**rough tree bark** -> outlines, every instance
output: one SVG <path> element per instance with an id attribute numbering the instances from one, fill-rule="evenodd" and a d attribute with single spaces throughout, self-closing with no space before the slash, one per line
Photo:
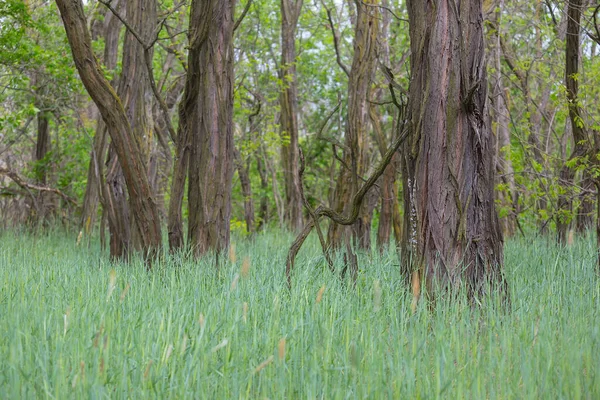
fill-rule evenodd
<path id="1" fill-rule="evenodd" d="M 118 156 L 119 163 L 123 171 L 137 228 L 142 242 L 142 250 L 145 256 L 149 259 L 155 256 L 161 249 L 161 232 L 158 210 L 154 201 L 143 160 L 142 152 L 136 141 L 130 124 L 121 102 L 112 87 L 103 74 L 92 51 L 91 39 L 81 0 L 56 0 L 57 4 L 61 14 L 75 63 L 83 83 L 99 110 L 104 120 Z"/>
<path id="2" fill-rule="evenodd" d="M 291 230 L 297 232 L 303 227 L 303 221 L 301 191 L 299 177 L 298 109 L 296 73 L 296 34 L 298 21 L 304 0 L 281 0 L 281 18 L 282 22 L 281 29 L 281 61 L 280 78 L 282 86 L 280 97 L 282 138 L 284 138 L 281 149 L 281 157 L 284 176 L 286 201 L 285 208 L 285 220 Z"/>
<path id="3" fill-rule="evenodd" d="M 94 228 L 97 216 L 97 212 L 98 204 L 101 199 L 102 191 L 101 186 L 104 185 L 104 161 L 107 148 L 107 137 L 106 127 L 101 116 L 99 116 L 97 123 L 92 150 L 90 156 L 90 163 L 88 169 L 86 191 L 84 196 L 81 223 L 81 229 L 84 234 L 89 236 Z M 101 17 L 103 21 L 102 28 L 97 27 L 97 34 L 102 36 L 104 40 L 104 45 L 103 62 L 106 69 L 112 71 L 117 67 L 119 39 L 121 28 L 121 22 L 110 11 L 103 7 L 104 12 Z M 121 2 L 117 0 L 113 2 L 113 7 L 118 10 L 120 7 Z M 113 79 L 113 86 L 117 80 Z M 108 206 L 105 203 L 103 207 Z"/>
<path id="4" fill-rule="evenodd" d="M 376 44 L 379 27 L 379 16 L 378 7 L 371 7 L 378 4 L 376 0 L 363 3 L 357 2 L 357 11 L 354 42 L 354 52 L 352 64 L 349 74 L 348 91 L 348 111 L 345 133 L 343 163 L 340 169 L 335 191 L 335 203 L 334 210 L 340 214 L 349 207 L 352 198 L 358 190 L 360 177 L 364 176 L 368 169 L 367 160 L 369 112 L 369 105 L 371 84 L 376 65 Z M 327 236 L 329 249 L 338 249 L 345 243 L 344 236 L 353 236 L 359 246 L 364 247 L 365 240 L 370 240 L 370 230 L 366 226 L 365 219 L 359 218 L 351 228 L 331 223 Z M 362 216 L 369 205 L 363 204 Z"/>
<path id="5" fill-rule="evenodd" d="M 231 192 L 233 169 L 233 36 L 235 0 L 194 0 L 191 5 L 190 28 L 190 48 L 188 58 L 188 80 L 193 80 L 192 86 L 198 91 L 186 124 L 191 145 L 189 169 L 189 189 L 188 193 L 189 207 L 188 236 L 190 245 L 195 255 L 199 256 L 209 251 L 221 251 L 228 247 L 230 234 Z"/>
<path id="6" fill-rule="evenodd" d="M 133 34 L 128 29 L 125 34 L 123 45 L 122 69 L 117 90 L 117 95 L 121 100 L 131 126 L 134 138 L 141 152 L 142 160 L 147 176 L 150 158 L 150 150 L 153 143 L 153 132 L 152 109 L 154 98 L 150 85 L 148 71 L 145 67 L 145 49 Z M 154 38 L 157 20 L 157 7 L 156 0 L 128 0 L 125 7 L 128 25 L 138 34 L 144 43 L 151 43 Z M 125 214 L 131 214 L 131 245 L 137 250 L 141 250 L 141 239 L 134 227 L 136 217 L 127 209 L 133 207 L 132 201 L 126 202 L 125 197 L 117 193 L 111 200 L 116 207 L 122 208 Z M 115 179 L 110 183 L 111 195 L 115 191 L 125 193 L 124 186 L 118 187 L 126 182 L 122 177 L 121 167 L 116 167 L 115 172 Z M 127 229 L 122 231 L 123 236 L 127 234 Z M 153 53 L 150 48 L 150 60 Z M 151 186 L 154 199 L 154 191 Z"/>
<path id="7" fill-rule="evenodd" d="M 590 151 L 590 144 L 578 102 L 580 50 L 580 39 L 582 4 L 584 0 L 569 0 L 568 4 L 567 19 L 565 74 L 565 82 L 568 105 L 574 143 L 573 150 L 569 160 L 577 162 Z M 563 193 L 559 195 L 557 219 L 556 221 L 558 241 L 562 244 L 566 243 L 567 231 L 569 226 L 572 206 L 572 197 L 570 193 L 570 187 L 573 183 L 575 176 L 575 169 L 570 167 L 567 162 L 562 168 L 560 174 L 560 183 L 565 186 Z"/>
<path id="8" fill-rule="evenodd" d="M 434 289 L 467 286 L 471 295 L 483 290 L 486 282 L 502 282 L 503 242 L 494 205 L 494 139 L 491 132 L 487 106 L 487 84 L 484 51 L 482 2 L 478 0 L 441 0 L 434 3 L 427 0 L 408 0 L 411 47 L 411 76 L 409 102 L 410 138 L 405 145 L 403 170 L 405 210 L 405 234 L 403 246 L 404 272 L 407 280 L 414 270 L 419 270 L 428 293 L 434 294 Z"/>

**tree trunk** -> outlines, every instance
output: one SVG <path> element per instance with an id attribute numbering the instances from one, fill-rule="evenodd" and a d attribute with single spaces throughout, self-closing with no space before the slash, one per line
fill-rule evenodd
<path id="1" fill-rule="evenodd" d="M 500 30 L 500 21 L 504 7 L 504 0 L 501 0 L 499 4 L 494 4 L 490 22 L 492 26 L 490 38 L 491 56 L 495 71 L 490 80 L 492 117 L 492 130 L 497 138 L 496 155 L 496 168 L 500 176 L 496 183 L 501 183 L 505 189 L 498 191 L 497 196 L 501 207 L 510 210 L 499 220 L 504 237 L 511 237 L 515 232 L 517 227 L 516 212 L 516 191 L 513 166 L 510 156 L 510 135 L 509 128 L 510 124 L 509 111 L 506 102 L 506 94 L 501 67 L 502 54 Z"/>
<path id="2" fill-rule="evenodd" d="M 230 234 L 231 192 L 233 169 L 233 35 L 235 0 L 194 0 L 191 5 L 190 28 L 190 46 L 188 58 L 188 80 L 194 81 L 192 85 L 198 92 L 195 103 L 188 120 L 187 126 L 191 143 L 188 196 L 189 206 L 188 237 L 196 257 L 210 251 L 221 251 L 228 247 Z"/>
<path id="3" fill-rule="evenodd" d="M 570 118 L 574 142 L 574 148 L 569 160 L 577 160 L 584 156 L 588 153 L 590 146 L 578 103 L 578 99 L 580 51 L 580 29 L 582 5 L 582 0 L 569 0 L 567 16 L 566 52 L 565 77 L 566 91 Z M 558 242 L 562 244 L 566 243 L 567 233 L 571 218 L 572 200 L 571 188 L 575 177 L 575 170 L 566 163 L 562 168 L 560 174 L 560 183 L 565 187 L 558 199 L 557 230 Z"/>
<path id="4" fill-rule="evenodd" d="M 340 167 L 335 193 L 335 211 L 341 213 L 349 206 L 352 198 L 359 188 L 358 180 L 367 172 L 368 164 L 367 160 L 369 109 L 370 92 L 372 79 L 375 70 L 376 44 L 378 33 L 379 16 L 378 7 L 370 7 L 364 4 L 357 3 L 357 16 L 355 29 L 353 61 L 349 76 L 348 91 L 348 112 L 345 136 L 344 163 Z M 340 249 L 344 244 L 343 236 L 352 234 L 360 246 L 364 248 L 365 240 L 370 240 L 365 233 L 365 220 L 359 221 L 350 227 L 342 226 L 334 223 L 330 224 L 328 235 L 328 244 L 331 249 Z M 376 5 L 378 1 L 370 1 L 369 4 Z M 363 210 L 361 217 L 365 214 Z"/>
<path id="5" fill-rule="evenodd" d="M 594 226 L 595 192 L 594 178 L 589 170 L 585 170 L 583 173 L 583 180 L 581 184 L 582 188 L 582 191 L 579 195 L 580 204 L 576 216 L 576 231 L 580 234 L 584 234 L 590 230 Z"/>
<path id="6" fill-rule="evenodd" d="M 268 199 L 267 195 L 268 189 L 268 174 L 265 165 L 265 163 L 262 158 L 261 152 L 257 152 L 256 157 L 257 169 L 259 174 L 261 185 L 261 190 L 260 203 L 259 214 L 258 229 L 259 231 L 263 229 L 267 226 L 269 221 L 268 206 Z"/>
<path id="7" fill-rule="evenodd" d="M 81 0 L 56 0 L 59 8 L 77 69 L 86 89 L 98 107 L 110 134 L 126 182 L 136 226 L 142 240 L 142 249 L 145 256 L 150 258 L 160 251 L 161 245 L 160 220 L 157 208 L 153 198 L 145 167 L 141 150 L 135 139 L 131 126 L 121 102 L 111 86 L 102 73 L 100 68 L 92 51 L 91 40 Z"/>
<path id="8" fill-rule="evenodd" d="M 467 286 L 471 295 L 483 291 L 487 282 L 502 282 L 503 242 L 494 205 L 494 139 L 490 129 L 487 105 L 486 66 L 484 62 L 484 52 L 482 2 L 478 0 L 441 0 L 435 3 L 424 0 L 408 0 L 411 47 L 411 72 L 409 113 L 411 135 L 404 148 L 405 235 L 403 244 L 405 264 L 403 274 L 410 274 L 417 269 L 423 277 L 429 294 L 436 289 Z"/>
<path id="9" fill-rule="evenodd" d="M 234 159 L 236 168 L 240 181 L 244 203 L 244 215 L 247 233 L 252 234 L 255 232 L 254 210 L 254 206 L 249 172 L 247 167 L 238 150 L 234 148 Z"/>
<path id="10" fill-rule="evenodd" d="M 101 115 L 97 122 L 96 132 L 94 137 L 93 146 L 90 156 L 90 163 L 88 169 L 86 190 L 83 201 L 83 207 L 81 221 L 81 228 L 85 235 L 89 236 L 92 232 L 96 222 L 98 204 L 102 193 L 101 186 L 104 185 L 104 161 L 107 148 L 107 142 L 106 138 L 107 134 L 104 122 Z M 106 69 L 110 71 L 114 70 L 117 65 L 119 40 L 121 28 L 121 22 L 107 9 L 103 7 L 104 13 L 102 17 L 103 22 L 101 32 L 97 33 L 103 36 L 105 48 L 104 46 L 103 62 Z M 119 11 L 121 2 L 118 0 L 113 3 L 113 7 Z M 116 81 L 117 80 L 113 80 L 113 87 Z M 109 206 L 104 203 L 104 207 Z"/>
<path id="11" fill-rule="evenodd" d="M 285 220 L 291 230 L 297 233 L 303 226 L 303 209 L 299 176 L 298 110 L 296 71 L 296 30 L 302 6 L 303 0 L 281 0 L 281 17 L 282 21 L 281 32 L 282 48 L 280 78 L 282 86 L 280 95 L 282 140 L 281 155 L 283 166 L 286 198 L 285 211 Z"/>
<path id="12" fill-rule="evenodd" d="M 123 105 L 133 132 L 133 136 L 141 153 L 143 165 L 147 176 L 150 158 L 150 150 L 153 143 L 153 134 L 152 107 L 154 98 L 149 81 L 148 71 L 145 65 L 144 47 L 138 41 L 132 33 L 127 30 L 124 37 L 122 63 L 122 69 L 117 90 L 117 94 Z M 156 0 L 127 0 L 126 5 L 127 21 L 130 27 L 137 32 L 144 43 L 152 43 L 157 17 Z M 137 250 L 141 250 L 142 244 L 141 237 L 132 225 L 131 234 L 131 245 Z M 122 197 L 116 196 L 112 199 L 116 206 L 125 210 L 129 207 L 133 207 L 132 202 L 120 204 L 116 202 L 126 200 Z M 113 181 L 114 185 L 125 182 L 121 179 Z M 131 225 L 135 223 L 135 215 L 132 215 Z M 150 50 L 150 58 L 152 59 L 152 50 Z M 151 186 L 152 193 L 155 193 Z"/>

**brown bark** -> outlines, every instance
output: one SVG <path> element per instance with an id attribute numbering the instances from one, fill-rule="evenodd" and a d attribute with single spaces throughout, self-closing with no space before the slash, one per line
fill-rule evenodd
<path id="1" fill-rule="evenodd" d="M 190 46 L 188 58 L 188 79 L 195 80 L 194 85 L 198 93 L 187 124 L 191 146 L 189 169 L 189 208 L 188 239 L 196 257 L 210 251 L 221 251 L 229 246 L 231 203 L 231 189 L 233 170 L 233 35 L 235 0 L 194 0 L 191 5 L 190 28 Z"/>
<path id="2" fill-rule="evenodd" d="M 565 76 L 566 91 L 574 145 L 570 160 L 577 162 L 590 151 L 590 146 L 578 102 L 580 50 L 580 39 L 582 0 L 568 0 L 566 45 Z M 560 174 L 560 183 L 565 186 L 558 199 L 557 230 L 558 241 L 562 244 L 566 243 L 567 233 L 571 218 L 572 202 L 571 187 L 575 177 L 575 169 L 565 164 L 562 168 Z"/>
<path id="3" fill-rule="evenodd" d="M 376 64 L 376 43 L 379 27 L 379 17 L 378 8 L 357 3 L 357 16 L 355 29 L 353 62 L 349 73 L 348 92 L 348 113 L 345 134 L 344 162 L 340 169 L 335 192 L 335 211 L 341 213 L 349 207 L 351 200 L 358 189 L 358 180 L 367 173 L 368 164 L 367 159 L 368 141 L 369 104 L 371 83 Z M 351 228 L 331 223 L 328 233 L 328 244 L 331 249 L 339 249 L 344 243 L 343 236 L 352 234 L 360 246 L 364 247 L 370 239 L 369 231 L 367 227 L 369 210 L 367 205 L 363 205 L 361 216 L 368 216 L 357 223 Z M 377 1 L 369 1 L 368 4 L 377 4 Z"/>
<path id="4" fill-rule="evenodd" d="M 261 185 L 260 183 L 261 192 L 259 212 L 258 230 L 260 231 L 268 225 L 269 219 L 268 196 L 267 198 L 268 186 L 268 177 L 267 173 L 262 156 L 259 151 L 258 153 L 257 151 L 256 156 L 257 169 L 259 174 Z"/>
<path id="5" fill-rule="evenodd" d="M 252 234 L 255 232 L 254 205 L 249 172 L 248 167 L 242 158 L 238 150 L 234 148 L 234 159 L 236 168 L 240 181 L 244 203 L 244 217 L 246 225 L 246 229 L 247 233 Z"/>
<path id="6" fill-rule="evenodd" d="M 300 193 L 299 166 L 298 117 L 298 107 L 296 73 L 296 30 L 302 6 L 304 0 L 281 0 L 281 17 L 282 21 L 281 32 L 281 61 L 280 78 L 282 87 L 280 97 L 282 142 L 281 153 L 282 164 L 284 175 L 286 201 L 285 208 L 285 220 L 291 230 L 297 232 L 303 227 L 302 201 Z"/>
<path id="7" fill-rule="evenodd" d="M 123 171 L 137 228 L 142 241 L 142 249 L 145 256 L 152 257 L 161 250 L 160 219 L 148 180 L 141 150 L 134 137 L 132 129 L 120 99 L 104 76 L 92 51 L 90 34 L 87 28 L 83 6 L 80 0 L 56 0 L 61 14 L 75 63 L 85 87 L 98 107 L 107 127 Z"/>
<path id="8" fill-rule="evenodd" d="M 582 191 L 579 195 L 580 204 L 577 211 L 576 220 L 576 231 L 580 234 L 584 234 L 594 226 L 595 196 L 595 191 L 594 178 L 589 170 L 585 170 L 583 173 L 583 179 L 581 184 L 582 188 Z"/>
<path id="9" fill-rule="evenodd" d="M 423 0 L 409 0 L 408 4 L 411 45 L 411 74 L 409 107 L 411 136 L 404 149 L 404 166 L 405 234 L 403 248 L 405 280 L 409 281 L 413 270 L 419 270 L 429 294 L 433 294 L 434 290 L 465 285 L 471 294 L 482 292 L 487 282 L 502 282 L 503 242 L 494 205 L 494 139 L 490 129 L 487 105 L 487 84 L 484 52 L 482 2 L 478 0 L 442 0 L 435 3 Z"/>
<path id="10" fill-rule="evenodd" d="M 96 223 L 98 205 L 102 192 L 101 186 L 104 185 L 104 161 L 107 148 L 107 134 L 104 122 L 101 115 L 97 122 L 96 131 L 90 156 L 90 163 L 88 169 L 86 191 L 84 196 L 81 223 L 81 229 L 86 235 L 90 235 Z M 121 25 L 120 21 L 109 11 L 103 7 L 104 12 L 101 19 L 100 17 L 95 21 L 103 20 L 102 25 L 98 22 L 92 25 L 96 27 L 97 35 L 103 36 L 105 46 L 103 54 L 103 63 L 106 69 L 110 71 L 114 70 L 117 64 L 119 40 Z M 121 2 L 117 0 L 113 3 L 113 7 L 118 10 L 120 7 Z"/>

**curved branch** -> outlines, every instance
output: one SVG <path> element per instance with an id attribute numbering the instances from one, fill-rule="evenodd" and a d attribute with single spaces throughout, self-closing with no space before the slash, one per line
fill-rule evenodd
<path id="1" fill-rule="evenodd" d="M 33 190 L 44 192 L 48 192 L 53 193 L 61 197 L 66 201 L 76 206 L 77 206 L 76 200 L 58 189 L 49 187 L 31 184 L 27 182 L 20 176 L 17 173 L 6 168 L 0 168 L 0 175 L 6 175 L 12 180 L 19 186 L 24 189 L 28 191 Z"/>

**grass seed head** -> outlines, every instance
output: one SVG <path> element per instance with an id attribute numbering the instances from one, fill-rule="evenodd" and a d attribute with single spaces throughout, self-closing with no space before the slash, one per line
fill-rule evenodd
<path id="1" fill-rule="evenodd" d="M 373 301 L 374 307 L 374 311 L 377 312 L 380 310 L 381 306 L 382 292 L 381 285 L 379 280 L 375 280 L 374 283 Z"/>
<path id="2" fill-rule="evenodd" d="M 198 321 L 201 328 L 202 329 L 204 328 L 205 324 L 205 317 L 202 312 L 201 314 L 200 312 L 199 316 L 199 320 Z"/>
<path id="3" fill-rule="evenodd" d="M 230 291 L 234 291 L 236 289 L 239 278 L 239 274 L 236 273 L 233 280 L 231 284 Z"/>
<path id="4" fill-rule="evenodd" d="M 211 353 L 213 353 L 227 346 L 228 344 L 228 340 L 226 337 L 223 341 L 211 349 Z"/>
<path id="5" fill-rule="evenodd" d="M 274 358 L 274 356 L 272 355 L 264 361 L 255 368 L 254 372 L 255 374 L 259 372 L 273 362 Z"/>
<path id="6" fill-rule="evenodd" d="M 122 293 L 121 292 L 120 300 L 121 304 L 123 302 L 130 288 L 130 283 L 127 283 L 127 284 Z"/>
<path id="7" fill-rule="evenodd" d="M 248 305 L 247 301 L 246 303 L 245 301 L 243 304 L 243 322 L 246 323 L 247 323 Z"/>
<path id="8" fill-rule="evenodd" d="M 234 264 L 236 263 L 236 252 L 235 243 L 231 243 L 229 249 L 229 258 L 231 263 Z"/>
<path id="9" fill-rule="evenodd" d="M 317 304 L 321 302 L 323 297 L 324 292 L 325 292 L 326 287 L 324 284 L 319 290 L 317 294 L 316 301 Z"/>
<path id="10" fill-rule="evenodd" d="M 278 356 L 279 360 L 283 360 L 285 359 L 286 345 L 286 338 L 284 337 L 279 340 L 278 347 Z"/>
<path id="11" fill-rule="evenodd" d="M 116 282 L 117 278 L 116 275 L 116 271 L 112 268 L 109 273 L 109 282 L 107 296 L 107 303 L 108 301 L 112 295 L 112 294 L 116 287 Z"/>
<path id="12" fill-rule="evenodd" d="M 242 264 L 241 271 L 240 270 L 242 278 L 246 278 L 249 276 L 250 270 L 250 258 L 248 257 L 244 257 Z"/>
<path id="13" fill-rule="evenodd" d="M 153 364 L 153 360 L 149 360 L 149 361 L 144 372 L 144 374 L 143 376 L 145 381 L 148 378 L 152 364 Z"/>

